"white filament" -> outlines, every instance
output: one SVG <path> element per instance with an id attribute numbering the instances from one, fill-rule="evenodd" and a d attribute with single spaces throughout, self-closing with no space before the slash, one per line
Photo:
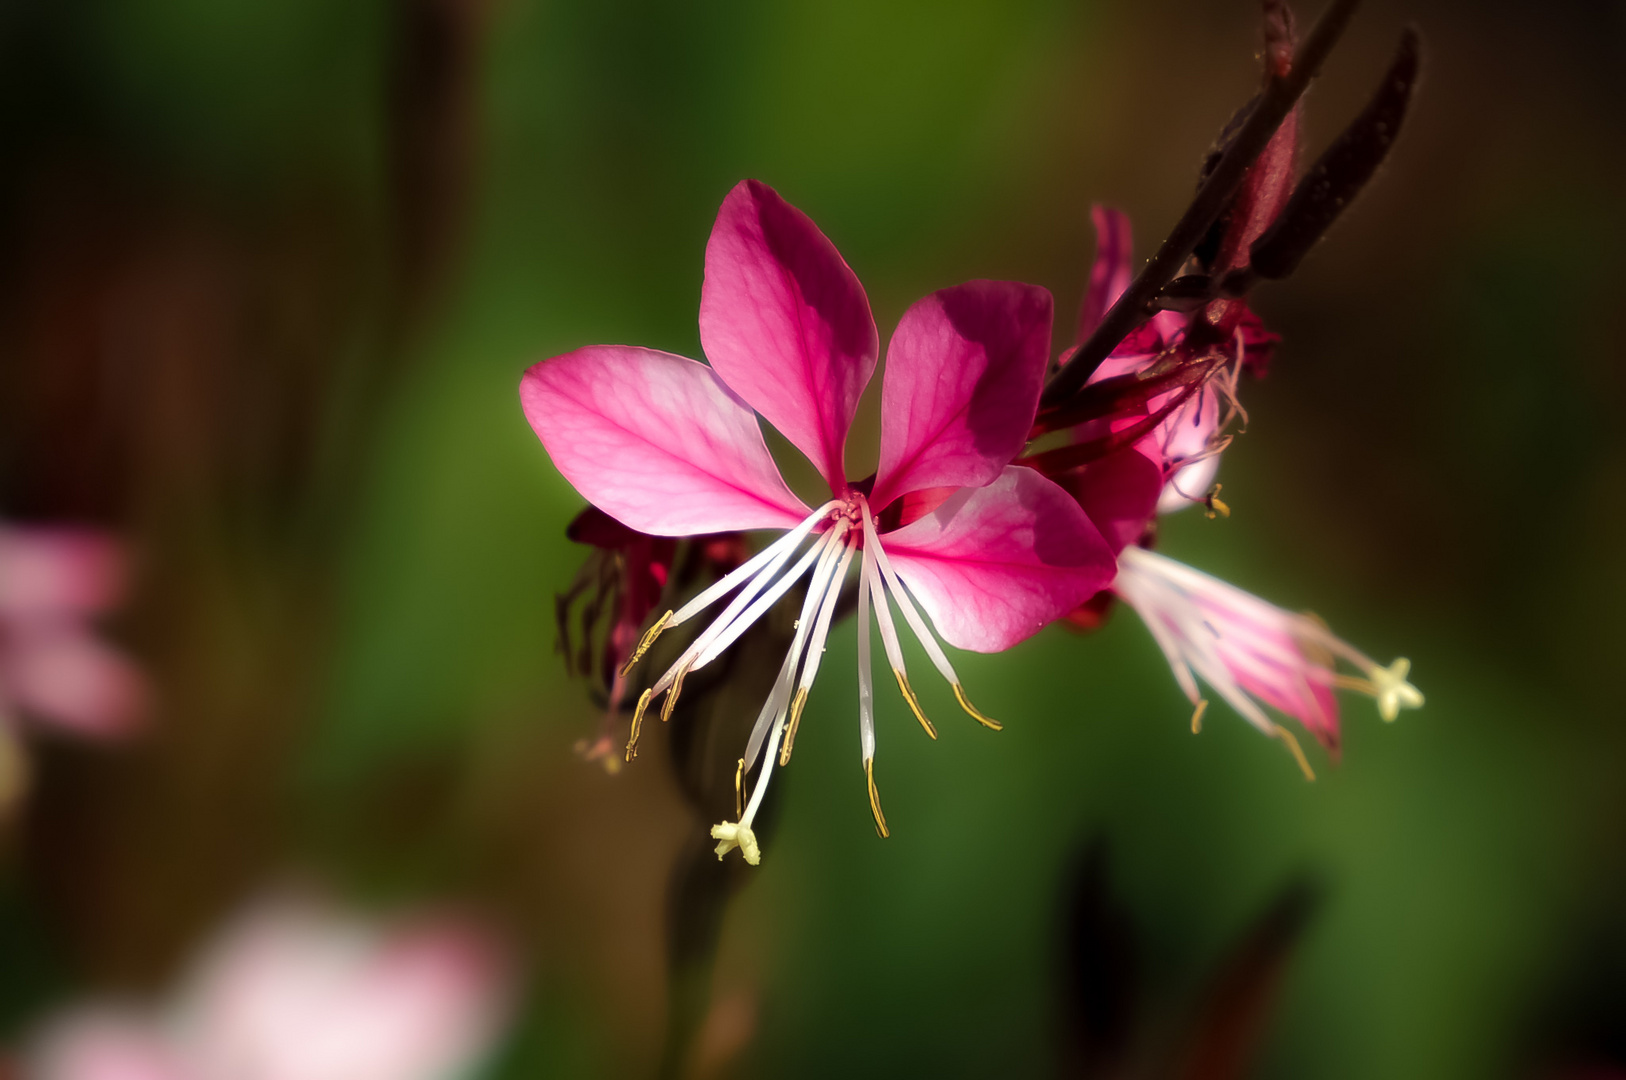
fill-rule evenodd
<path id="1" fill-rule="evenodd" d="M 789 557 L 793 550 L 820 520 L 841 504 L 833 499 L 817 509 L 794 528 L 747 561 L 693 598 L 675 613 L 665 625 L 669 628 L 680 625 L 699 613 L 748 578 L 757 577 L 734 602 L 742 608 Z M 730 612 L 740 609 L 732 604 L 717 621 L 724 622 L 730 618 Z M 757 574 L 772 559 L 774 565 Z"/>
<path id="2" fill-rule="evenodd" d="M 909 597 L 901 581 L 891 567 L 890 561 L 879 541 L 867 503 L 861 503 L 865 533 L 866 549 L 873 547 L 877 562 L 886 583 L 908 623 L 940 674 L 952 685 L 959 685 L 958 677 L 949 661 Z M 884 598 L 877 598 L 877 607 L 885 603 Z"/>
<path id="3" fill-rule="evenodd" d="M 862 760 L 866 762 L 873 760 L 875 753 L 874 698 L 870 644 L 870 606 L 871 580 L 875 573 L 873 559 L 866 551 L 860 565 L 857 605 L 857 656 L 859 687 L 859 710 Z"/>

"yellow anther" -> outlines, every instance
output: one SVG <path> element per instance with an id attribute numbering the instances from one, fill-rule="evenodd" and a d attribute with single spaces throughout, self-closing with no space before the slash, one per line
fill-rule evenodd
<path id="1" fill-rule="evenodd" d="M 914 715 L 929 737 L 935 740 L 937 736 L 935 728 L 924 714 L 917 697 L 909 683 L 905 672 L 900 669 L 894 669 L 894 673 L 904 698 Z"/>
<path id="2" fill-rule="evenodd" d="M 780 752 L 779 763 L 781 767 L 787 765 L 791 755 L 794 741 L 808 694 L 808 687 L 799 687 L 790 707 L 790 718 Z"/>
<path id="3" fill-rule="evenodd" d="M 1216 483 L 1213 488 L 1203 500 L 1206 510 L 1206 516 L 1211 520 L 1218 516 L 1228 517 L 1232 514 L 1229 506 L 1218 497 L 1223 485 Z"/>
<path id="4" fill-rule="evenodd" d="M 673 610 L 668 609 L 647 632 L 643 635 L 633 653 L 622 666 L 619 671 L 620 677 L 625 678 L 639 660 L 643 657 L 663 631 L 674 614 Z"/>
<path id="5" fill-rule="evenodd" d="M 873 757 L 864 761 L 869 800 L 877 831 L 881 838 L 890 837 L 884 814 L 881 807 L 873 773 Z"/>
<path id="6" fill-rule="evenodd" d="M 1191 718 L 1191 730 L 1193 734 L 1200 734 L 1202 727 L 1202 720 L 1208 705 L 1207 699 L 1200 699 L 1196 705 Z"/>
<path id="7" fill-rule="evenodd" d="M 1315 775 L 1298 741 L 1293 734 L 1284 727 L 1278 725 L 1275 729 L 1275 734 L 1282 739 L 1295 759 L 1307 781 L 1312 782 L 1316 779 Z"/>
<path id="8" fill-rule="evenodd" d="M 745 760 L 742 756 L 738 761 L 734 784 L 736 799 L 736 818 L 742 818 L 744 813 L 743 784 L 743 774 L 745 766 Z"/>
<path id="9" fill-rule="evenodd" d="M 984 726 L 992 730 L 998 731 L 1003 729 L 1003 724 L 981 713 L 968 699 L 961 684 L 953 683 L 953 690 L 957 700 L 962 709 Z"/>
<path id="10" fill-rule="evenodd" d="M 714 850 L 720 862 L 735 847 L 740 848 L 743 857 L 749 865 L 755 866 L 760 864 L 760 849 L 753 831 L 750 826 L 742 822 L 725 822 L 711 827 L 711 837 L 719 841 Z"/>
<path id="11" fill-rule="evenodd" d="M 684 680 L 689 670 L 689 664 L 685 663 L 679 670 L 673 683 L 668 691 L 662 707 L 661 718 L 663 723 L 669 721 L 682 690 Z"/>
<path id="12" fill-rule="evenodd" d="M 636 757 L 636 745 L 640 735 L 643 718 L 653 696 L 653 689 L 645 689 L 640 696 L 634 711 L 631 725 L 629 742 L 626 747 L 625 761 L 630 762 Z"/>

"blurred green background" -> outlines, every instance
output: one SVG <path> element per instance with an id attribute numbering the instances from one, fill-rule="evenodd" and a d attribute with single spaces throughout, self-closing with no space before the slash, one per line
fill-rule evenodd
<path id="1" fill-rule="evenodd" d="M 761 177 L 816 220 L 866 284 L 883 337 L 918 295 L 976 276 L 1021 279 L 1051 288 L 1065 335 L 1089 265 L 1092 200 L 1129 211 L 1143 257 L 1183 208 L 1209 140 L 1256 84 L 1257 11 L 1243 0 L 678 5 L 528 0 L 16 0 L 0 12 L 1 199 L 0 510 L 12 518 L 72 517 L 119 527 L 135 544 L 140 577 L 120 634 L 155 673 L 163 703 L 149 737 L 129 751 L 42 745 L 36 799 L 6 830 L 0 1004 L 11 1032 L 78 990 L 161 986 L 201 934 L 271 874 L 308 871 L 376 902 L 448 895 L 490 910 L 523 940 L 531 974 L 525 1010 L 490 1076 L 641 1076 L 656 1068 L 665 1020 L 663 897 L 673 854 L 704 825 L 675 794 L 658 730 L 635 765 L 614 777 L 572 754 L 598 712 L 555 655 L 553 603 L 586 554 L 562 535 L 580 505 L 522 419 L 514 389 L 525 364 L 591 342 L 628 342 L 699 356 L 696 317 L 705 240 L 721 197 L 743 176 Z M 1429 705 L 1391 727 L 1349 700 L 1344 760 L 1307 786 L 1288 757 L 1217 703 L 1200 735 L 1147 632 L 1124 610 L 1092 637 L 1051 629 L 1002 657 L 955 657 L 973 697 L 1007 726 L 997 736 L 951 716 L 946 693 L 924 687 L 943 737 L 924 741 L 898 700 L 881 694 L 879 774 L 893 838 L 874 838 L 855 751 L 851 621 L 836 630 L 764 862 L 728 910 L 694 1076 L 1053 1076 L 1069 873 L 1092 838 L 1108 843 L 1113 888 L 1138 930 L 1149 1041 L 1179 1023 L 1237 937 L 1294 874 L 1320 881 L 1325 900 L 1289 964 L 1256 1076 L 1529 1077 L 1564 1039 L 1620 1039 L 1626 983 L 1626 741 L 1618 686 L 1626 587 L 1620 247 L 1626 238 L 1626 6 L 1601 0 L 1538 4 L 1373 0 L 1307 100 L 1312 154 L 1361 106 L 1405 22 L 1422 28 L 1429 66 L 1413 116 L 1388 168 L 1291 281 L 1259 291 L 1256 306 L 1285 340 L 1270 378 L 1243 391 L 1252 422 L 1221 468 L 1231 518 L 1169 521 L 1162 550 L 1291 608 L 1310 607 L 1373 656 L 1409 655 Z"/>

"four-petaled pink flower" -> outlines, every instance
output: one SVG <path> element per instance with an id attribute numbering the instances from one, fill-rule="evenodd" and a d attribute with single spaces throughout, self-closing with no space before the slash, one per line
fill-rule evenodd
<path id="1" fill-rule="evenodd" d="M 74 734 L 107 739 L 129 733 L 140 719 L 146 698 L 144 681 L 131 663 L 95 636 L 88 622 L 114 606 L 123 592 L 123 564 L 117 544 L 101 533 L 77 528 L 16 527 L 0 524 L 0 805 L 15 794 L 24 774 L 14 733 L 21 713 Z"/>
<path id="2" fill-rule="evenodd" d="M 497 942 L 476 925 L 452 916 L 421 916 L 389 926 L 339 917 L 309 904 L 283 901 L 253 911 L 220 937 L 173 1001 L 154 1011 L 108 1005 L 80 1007 L 49 1024 L 30 1050 L 27 1075 L 44 1080 L 451 1080 L 463 1076 L 487 1054 L 501 1026 L 511 979 Z"/>
<path id="3" fill-rule="evenodd" d="M 888 597 L 892 599 L 965 710 L 988 726 L 998 726 L 974 709 L 926 620 L 953 646 L 984 653 L 1002 650 L 1024 639 L 1104 586 L 1113 574 L 1112 554 L 1085 514 L 1068 495 L 1032 470 L 1012 465 L 1033 422 L 1050 348 L 1051 298 L 1044 289 L 1011 282 L 975 281 L 926 296 L 905 313 L 890 342 L 882 389 L 880 461 L 872 481 L 848 482 L 845 455 L 847 434 L 879 354 L 878 335 L 865 293 L 835 248 L 809 219 L 760 182 L 744 181 L 728 194 L 708 242 L 700 316 L 701 343 L 711 366 L 653 349 L 593 346 L 537 363 L 522 378 L 521 397 L 527 417 L 560 471 L 590 502 L 635 530 L 664 537 L 746 530 L 784 530 L 784 535 L 732 573 L 656 623 L 633 656 L 635 662 L 661 630 L 679 625 L 734 592 L 721 613 L 642 696 L 634 716 L 633 738 L 650 703 L 664 693 L 663 718 L 669 716 L 686 675 L 714 660 L 799 580 L 809 581 L 791 648 L 748 742 L 741 768 L 760 767 L 740 820 L 715 826 L 719 857 L 737 845 L 752 865 L 761 857 L 751 828 L 775 761 L 787 761 L 848 568 L 858 556 L 859 710 L 862 758 L 877 828 L 886 833 L 872 774 L 875 745 L 869 639 L 870 606 L 902 694 L 925 729 L 934 734 L 909 683 Z M 811 509 L 788 489 L 763 441 L 758 414 L 810 458 L 829 486 L 831 499 Z M 902 496 L 925 493 L 928 511 L 890 531 L 882 514 Z"/>

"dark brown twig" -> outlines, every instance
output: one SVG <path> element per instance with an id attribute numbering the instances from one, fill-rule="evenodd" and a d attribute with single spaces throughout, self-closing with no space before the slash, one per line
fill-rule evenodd
<path id="1" fill-rule="evenodd" d="M 1310 84 L 1358 8 L 1360 0 L 1333 0 L 1302 44 L 1286 74 L 1270 76 L 1252 112 L 1161 247 L 1116 302 L 1070 361 L 1052 378 L 1041 399 L 1041 412 L 1057 407 L 1078 391 L 1118 343 L 1148 317 L 1151 301 L 1176 276 L 1192 252 L 1231 201 L 1246 174 Z"/>

